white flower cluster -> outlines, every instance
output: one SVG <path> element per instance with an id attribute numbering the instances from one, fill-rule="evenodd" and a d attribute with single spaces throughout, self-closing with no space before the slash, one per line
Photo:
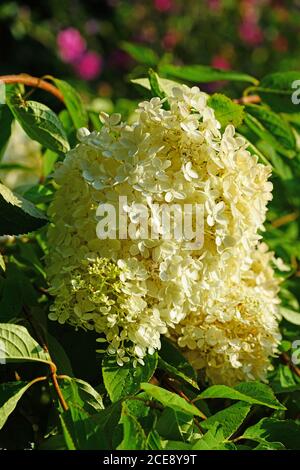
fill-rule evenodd
<path id="1" fill-rule="evenodd" d="M 120 115 L 101 115 L 103 126 L 99 132 L 80 131 L 80 144 L 70 152 L 56 171 L 55 178 L 59 187 L 50 210 L 53 224 L 49 230 L 50 252 L 48 259 L 48 274 L 56 299 L 49 318 L 104 333 L 109 343 L 108 352 L 116 355 L 120 366 L 132 356 L 141 364 L 146 354 L 160 348 L 160 334 L 166 335 L 178 344 L 197 369 L 204 369 L 211 382 L 232 384 L 239 380 L 264 379 L 269 365 L 269 358 L 276 353 L 279 340 L 277 303 L 278 281 L 270 265 L 273 256 L 260 241 L 259 229 L 263 229 L 267 204 L 271 197 L 272 185 L 268 180 L 270 169 L 259 163 L 257 157 L 250 154 L 244 139 L 235 135 L 235 128 L 230 125 L 222 132 L 211 108 L 207 106 L 207 96 L 196 87 L 177 86 L 168 98 L 170 109 L 164 109 L 162 100 L 154 98 L 139 105 L 136 122 L 131 125 L 121 122 Z M 132 223 L 136 220 L 136 204 L 201 204 L 205 207 L 204 244 L 198 251 L 185 249 L 184 240 L 123 239 L 101 240 L 96 235 L 96 210 L 99 204 L 109 202 L 118 209 L 119 196 L 127 196 L 127 211 Z"/>

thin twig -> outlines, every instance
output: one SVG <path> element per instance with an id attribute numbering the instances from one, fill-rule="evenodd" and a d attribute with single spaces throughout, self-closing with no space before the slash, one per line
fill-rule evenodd
<path id="1" fill-rule="evenodd" d="M 297 220 L 299 216 L 299 212 L 297 211 L 290 213 L 278 218 L 271 223 L 271 224 L 274 228 L 278 228 L 291 222 Z"/>
<path id="2" fill-rule="evenodd" d="M 51 372 L 51 376 L 52 382 L 58 397 L 60 403 L 64 411 L 67 411 L 69 408 L 58 383 L 57 376 L 57 369 L 55 364 L 51 362 L 50 364 Z"/>
<path id="3" fill-rule="evenodd" d="M 232 100 L 236 103 L 239 104 L 257 104 L 261 102 L 261 99 L 259 95 L 250 95 L 248 96 L 244 96 L 240 98 Z"/>
<path id="4" fill-rule="evenodd" d="M 135 396 L 132 396 L 127 398 L 127 399 L 134 400 L 142 402 L 147 406 L 154 409 L 159 409 L 157 410 L 163 411 L 164 409 L 164 407 L 158 403 L 153 400 L 146 400 L 140 397 Z"/>
<path id="5" fill-rule="evenodd" d="M 64 103 L 64 99 L 63 95 L 60 90 L 50 83 L 43 79 L 24 74 L 20 74 L 18 75 L 4 75 L 0 76 L 0 82 L 3 82 L 7 84 L 15 84 L 20 83 L 30 87 L 42 89 L 50 93 L 63 103 Z"/>
<path id="6" fill-rule="evenodd" d="M 44 381 L 45 381 L 49 378 L 46 376 L 41 376 L 39 377 L 38 377 L 34 379 L 30 382 L 30 385 L 32 385 L 39 382 Z"/>
<path id="7" fill-rule="evenodd" d="M 193 402 L 184 392 L 177 387 L 175 381 L 171 378 L 167 376 L 165 378 L 164 376 L 164 381 L 167 387 L 172 391 L 177 394 L 186 401 L 190 404 L 194 406 L 201 414 L 201 416 L 203 420 L 207 419 L 207 417 Z M 197 426 L 202 433 L 204 433 L 203 432 L 198 421 L 194 417 L 194 421 Z"/>
<path id="8" fill-rule="evenodd" d="M 281 357 L 284 363 L 299 377 L 300 377 L 300 368 L 295 365 L 291 360 L 291 359 L 287 353 L 283 352 L 280 357 Z"/>
<path id="9" fill-rule="evenodd" d="M 66 380 L 70 381 L 73 379 L 69 376 L 64 374 L 59 374 L 58 376 L 57 374 L 57 379 Z"/>

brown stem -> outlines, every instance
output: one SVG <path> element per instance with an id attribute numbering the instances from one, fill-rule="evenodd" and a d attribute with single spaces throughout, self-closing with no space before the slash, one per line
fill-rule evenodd
<path id="1" fill-rule="evenodd" d="M 256 95 L 251 95 L 247 96 L 244 96 L 240 98 L 232 100 L 236 103 L 241 104 L 257 104 L 261 102 L 261 100 L 260 96 Z"/>
<path id="2" fill-rule="evenodd" d="M 57 378 L 61 380 L 67 380 L 71 381 L 72 380 L 70 376 L 69 378 L 69 376 L 64 374 L 59 374 L 61 375 L 57 375 Z"/>
<path id="3" fill-rule="evenodd" d="M 162 411 L 163 411 L 164 407 L 158 403 L 152 400 L 146 400 L 140 397 L 132 396 L 127 399 L 139 401 L 144 402 L 145 406 Z"/>
<path id="4" fill-rule="evenodd" d="M 58 88 L 44 80 L 39 78 L 24 74 L 17 75 L 4 75 L 0 76 L 0 82 L 3 82 L 7 84 L 14 84 L 19 83 L 28 86 L 36 88 L 42 89 L 50 93 L 63 103 L 64 103 L 64 99 L 63 95 Z"/>
<path id="5" fill-rule="evenodd" d="M 164 381 L 167 387 L 168 388 L 172 391 L 178 394 L 178 395 L 189 403 L 196 407 L 198 411 L 200 411 L 202 419 L 207 419 L 207 416 L 200 410 L 196 406 L 194 402 L 181 390 L 177 387 L 175 381 L 170 377 L 166 376 L 165 378 L 164 376 Z"/>
<path id="6" fill-rule="evenodd" d="M 51 376 L 52 382 L 58 397 L 60 403 L 64 411 L 67 411 L 69 408 L 66 401 L 65 400 L 58 383 L 57 376 L 57 369 L 54 363 L 50 363 L 51 372 Z"/>
<path id="7" fill-rule="evenodd" d="M 34 283 L 33 286 L 34 284 L 35 289 L 39 291 L 40 293 L 46 295 L 50 300 L 52 297 L 52 296 L 48 291 L 46 288 L 39 286 Z"/>
<path id="8" fill-rule="evenodd" d="M 30 383 L 32 385 L 39 382 L 44 381 L 48 380 L 47 379 L 47 376 L 42 376 L 38 377 L 32 380 Z"/>
<path id="9" fill-rule="evenodd" d="M 284 352 L 285 353 L 282 353 L 280 357 L 281 357 L 284 363 L 299 377 L 300 377 L 300 368 L 295 365 L 291 360 L 291 359 L 288 354 Z"/>
<path id="10" fill-rule="evenodd" d="M 297 219 L 299 216 L 299 212 L 297 211 L 294 212 L 280 217 L 272 222 L 272 226 L 275 228 L 278 228 L 290 222 L 297 220 Z"/>

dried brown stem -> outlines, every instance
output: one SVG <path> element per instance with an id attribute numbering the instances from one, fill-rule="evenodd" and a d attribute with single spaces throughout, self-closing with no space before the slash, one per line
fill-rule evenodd
<path id="1" fill-rule="evenodd" d="M 30 87 L 42 89 L 50 93 L 63 103 L 64 103 L 64 99 L 63 95 L 60 90 L 50 83 L 43 79 L 24 74 L 20 74 L 18 75 L 4 75 L 0 76 L 0 82 L 3 82 L 7 84 L 15 84 L 20 83 Z"/>
<path id="2" fill-rule="evenodd" d="M 67 411 L 69 408 L 65 399 L 59 386 L 57 378 L 57 369 L 55 364 L 51 362 L 50 364 L 51 372 L 51 377 L 53 385 L 58 397 L 60 403 L 64 411 Z"/>
<path id="3" fill-rule="evenodd" d="M 250 95 L 248 96 L 244 96 L 240 98 L 232 100 L 236 103 L 239 104 L 258 104 L 262 101 L 261 100 L 260 96 L 256 95 Z"/>

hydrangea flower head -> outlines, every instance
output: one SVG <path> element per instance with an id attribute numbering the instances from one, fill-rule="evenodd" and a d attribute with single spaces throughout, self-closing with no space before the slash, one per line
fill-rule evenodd
<path id="1" fill-rule="evenodd" d="M 48 257 L 48 273 L 55 300 L 49 318 L 104 334 L 109 344 L 108 352 L 115 355 L 120 366 L 132 358 L 143 365 L 143 358 L 160 348 L 160 336 L 165 335 L 178 344 L 197 369 L 204 369 L 208 378 L 214 383 L 229 383 L 256 378 L 264 379 L 270 363 L 268 358 L 276 354 L 279 341 L 278 322 L 278 281 L 270 264 L 273 256 L 261 242 L 259 230 L 263 228 L 268 202 L 271 198 L 270 168 L 257 162 L 258 158 L 248 153 L 246 140 L 236 134 L 231 124 L 222 132 L 213 110 L 207 105 L 207 95 L 195 87 L 179 86 L 173 88 L 168 98 L 169 110 L 164 109 L 164 102 L 157 97 L 139 104 L 134 124 L 123 123 L 119 115 L 101 115 L 103 126 L 99 132 L 80 131 L 80 144 L 70 151 L 55 173 L 58 189 L 50 210 L 53 223 L 49 230 L 50 253 Z M 204 208 L 204 243 L 200 249 L 187 249 L 184 239 L 117 237 L 104 240 L 96 236 L 98 204 L 110 203 L 119 211 L 120 196 L 126 196 L 127 202 L 125 209 L 134 228 L 139 204 L 158 207 L 163 204 L 201 204 Z"/>

